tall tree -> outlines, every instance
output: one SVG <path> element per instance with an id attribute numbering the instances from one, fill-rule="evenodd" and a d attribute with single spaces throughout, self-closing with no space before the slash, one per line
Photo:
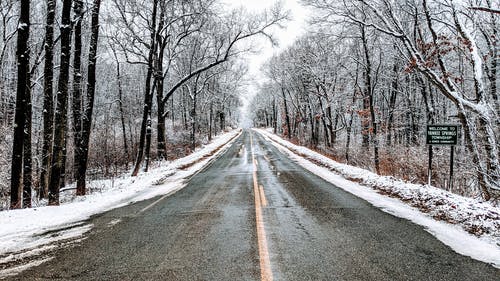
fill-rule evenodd
<path id="1" fill-rule="evenodd" d="M 124 97 L 123 92 L 122 79 L 120 63 L 115 47 L 111 43 L 110 47 L 113 53 L 116 65 L 116 76 L 118 91 L 118 99 L 119 105 L 120 117 L 122 132 L 123 137 L 124 151 L 127 157 L 127 162 L 129 158 L 129 151 L 127 139 L 126 127 L 125 122 L 125 118 L 123 102 Z"/>
<path id="2" fill-rule="evenodd" d="M 89 146 L 93 116 L 93 112 L 96 88 L 96 75 L 97 53 L 99 34 L 99 16 L 101 0 L 94 0 L 91 15 L 91 36 L 89 50 L 88 68 L 87 72 L 88 78 L 87 84 L 86 103 L 84 107 L 84 112 L 82 121 L 82 137 L 78 149 L 80 149 L 82 153 L 78 163 L 77 180 L 77 195 L 85 195 L 86 191 L 86 174 L 88 163 Z"/>
<path id="3" fill-rule="evenodd" d="M 55 20 L 56 0 L 47 0 L 47 12 L 45 30 L 45 43 L 44 47 L 45 57 L 44 71 L 43 100 L 43 133 L 42 156 L 42 165 L 40 179 L 39 197 L 44 198 L 48 196 L 48 185 L 51 168 L 51 154 L 52 150 L 53 128 L 54 109 L 53 98 L 53 72 L 54 64 L 53 59 L 54 37 L 54 26 Z"/>
<path id="4" fill-rule="evenodd" d="M 21 183 L 23 175 L 23 153 L 25 137 L 24 133 L 26 120 L 26 112 L 28 104 L 27 100 L 30 93 L 30 83 L 28 75 L 30 71 L 29 63 L 30 61 L 30 52 L 28 43 L 30 28 L 30 0 L 21 0 L 20 15 L 20 19 L 17 34 L 17 59 L 18 63 L 16 105 L 15 112 L 12 162 L 11 175 L 11 194 L 10 209 L 20 208 L 22 204 L 20 193 L 22 189 Z"/>
<path id="5" fill-rule="evenodd" d="M 154 56 L 156 52 L 157 46 L 156 33 L 157 31 L 156 26 L 157 20 L 158 0 L 153 0 L 153 8 L 151 16 L 150 36 L 150 40 L 149 53 L 147 63 L 148 67 L 147 68 L 146 80 L 145 81 L 144 104 L 140 135 L 139 145 L 132 176 L 137 176 L 142 162 L 144 157 L 145 151 L 147 152 L 146 142 L 147 138 L 148 128 L 151 129 L 151 111 L 153 99 L 153 92 L 151 88 L 152 81 Z"/>
<path id="6" fill-rule="evenodd" d="M 32 194 L 32 163 L 33 165 L 32 156 L 32 115 L 31 82 L 31 71 L 26 74 L 27 78 L 27 85 L 25 105 L 25 112 L 24 110 L 25 118 L 24 133 L 23 156 L 23 208 L 31 208 Z"/>
<path id="7" fill-rule="evenodd" d="M 361 35 L 361 39 L 363 47 L 364 59 L 365 66 L 364 75 L 365 81 L 364 98 L 363 96 L 364 109 L 367 110 L 366 115 L 370 114 L 370 119 L 369 132 L 365 132 L 365 134 L 370 135 L 374 148 L 374 161 L 377 174 L 380 174 L 379 159 L 379 151 L 377 135 L 377 125 L 374 106 L 374 94 L 372 74 L 372 63 L 368 44 L 368 40 L 366 34 L 366 27 L 362 25 L 360 27 Z"/>
<path id="8" fill-rule="evenodd" d="M 56 111 L 55 114 L 54 139 L 52 161 L 52 170 L 50 175 L 49 188 L 49 205 L 59 205 L 59 194 L 61 175 L 64 171 L 63 170 L 66 151 L 67 111 L 68 113 L 68 96 L 69 72 L 71 52 L 71 33 L 72 29 L 71 24 L 71 12 L 72 0 L 63 0 L 60 33 L 61 49 L 60 68 L 58 85 Z"/>
<path id="9" fill-rule="evenodd" d="M 82 77 L 81 63 L 82 49 L 82 22 L 84 13 L 83 12 L 83 4 L 82 0 L 74 0 L 74 14 L 75 18 L 74 31 L 74 42 L 73 65 L 73 80 L 72 103 L 73 122 L 74 142 L 74 174 L 77 178 L 81 156 L 82 158 L 82 146 L 81 148 L 82 138 L 82 89 L 81 85 Z M 83 195 L 81 190 L 77 188 L 77 195 Z"/>

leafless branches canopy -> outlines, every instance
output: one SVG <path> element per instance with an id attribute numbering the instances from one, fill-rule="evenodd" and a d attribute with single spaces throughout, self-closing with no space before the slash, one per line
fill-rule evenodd
<path id="1" fill-rule="evenodd" d="M 50 204 L 59 205 L 60 187 L 72 181 L 77 182 L 77 195 L 86 195 L 88 179 L 114 176 L 127 170 L 133 160 L 132 175 L 161 161 L 182 156 L 229 127 L 236 127 L 239 121 L 239 92 L 243 89 L 246 70 L 242 55 L 252 50 L 251 38 L 260 37 L 274 41 L 273 30 L 280 27 L 289 17 L 280 4 L 258 14 L 252 14 L 242 9 L 230 10 L 219 0 L 151 0 L 145 1 L 127 0 L 93 1 L 71 0 L 58 1 L 46 0 L 25 1 L 1 0 L 0 6 L 0 131 L 17 132 L 13 140 L 10 133 L 2 134 L 0 142 L 16 151 L 0 150 L 0 184 L 2 208 L 22 208 L 21 198 L 26 198 L 24 206 L 30 207 L 31 184 L 37 196 L 33 199 L 37 203 L 48 198 Z M 19 66 L 30 70 L 25 84 L 22 76 L 15 75 Z M 31 93 L 18 88 L 16 96 L 16 83 L 22 83 Z M 22 45 L 16 46 L 15 38 L 26 43 L 25 52 Z M 8 195 L 12 195 L 12 204 L 6 205 Z M 27 19 L 38 24 L 34 25 L 24 24 Z M 14 182 L 8 185 L 9 176 Z M 27 113 L 22 119 L 20 113 Z"/>
<path id="2" fill-rule="evenodd" d="M 395 175 L 425 183 L 425 124 L 458 123 L 462 128 L 463 145 L 456 148 L 460 151 L 459 170 L 470 175 L 467 180 L 459 179 L 455 187 L 461 194 L 480 195 L 486 200 L 498 196 L 500 189 L 499 137 L 500 129 L 498 87 L 498 32 L 499 28 L 498 1 L 410 0 L 398 1 L 386 0 L 306 0 L 302 2 L 313 10 L 310 31 L 284 52 L 271 59 L 267 67 L 268 84 L 263 86 L 254 122 L 273 126 L 287 136 L 326 151 L 339 160 L 371 168 L 378 173 Z M 443 153 L 443 148 L 429 148 L 429 153 Z M 447 187 L 442 176 L 435 184 Z M 409 156 L 396 161 L 399 153 Z M 411 162 L 411 151 L 416 160 Z M 361 150 L 356 149 L 359 141 Z"/>

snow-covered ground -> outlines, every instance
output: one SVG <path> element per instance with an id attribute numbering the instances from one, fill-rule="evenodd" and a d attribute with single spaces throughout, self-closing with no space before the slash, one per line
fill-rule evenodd
<path id="1" fill-rule="evenodd" d="M 166 196 L 177 191 L 185 186 L 185 179 L 195 174 L 217 156 L 228 148 L 241 132 L 241 130 L 234 130 L 215 138 L 211 143 L 204 146 L 188 156 L 169 162 L 165 162 L 159 167 L 131 178 L 128 174 L 116 179 L 95 181 L 89 183 L 93 190 L 100 190 L 82 197 L 74 197 L 74 189 L 61 194 L 61 206 L 46 206 L 29 209 L 12 210 L 0 212 L 0 276 L 11 273 L 12 269 L 2 272 L 2 265 L 31 255 L 36 255 L 41 251 L 56 247 L 53 243 L 70 239 L 77 239 L 92 228 L 92 225 L 83 222 L 93 215 L 101 213 L 136 202 L 162 195 Z M 58 235 L 53 235 L 56 230 Z"/>
<path id="2" fill-rule="evenodd" d="M 367 201 L 386 212 L 424 226 L 427 231 L 459 253 L 490 264 L 500 268 L 500 209 L 489 202 L 484 202 L 477 199 L 463 197 L 432 186 L 407 183 L 401 180 L 388 176 L 380 176 L 364 169 L 339 163 L 327 157 L 305 147 L 296 145 L 287 141 L 267 130 L 253 129 L 261 134 L 282 152 L 288 155 L 302 166 L 335 185 Z"/>

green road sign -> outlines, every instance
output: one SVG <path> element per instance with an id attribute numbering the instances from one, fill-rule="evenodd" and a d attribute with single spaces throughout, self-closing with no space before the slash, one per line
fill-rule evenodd
<path id="1" fill-rule="evenodd" d="M 458 141 L 458 131 L 459 125 L 427 125 L 427 134 L 426 141 L 427 145 L 457 145 Z"/>

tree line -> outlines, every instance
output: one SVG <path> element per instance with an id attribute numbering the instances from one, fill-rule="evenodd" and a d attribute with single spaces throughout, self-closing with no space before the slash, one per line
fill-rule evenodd
<path id="1" fill-rule="evenodd" d="M 70 182 L 75 182 L 77 196 L 87 194 L 88 175 L 108 176 L 131 169 L 130 174 L 135 177 L 140 170 L 147 171 L 152 164 L 184 155 L 229 126 L 236 126 L 239 119 L 238 110 L 240 103 L 238 94 L 244 84 L 243 77 L 246 72 L 245 62 L 240 59 L 241 55 L 249 50 L 248 39 L 257 36 L 272 37 L 270 30 L 288 18 L 279 4 L 259 14 L 251 14 L 242 9 L 226 10 L 224 4 L 216 0 L 206 1 L 155 0 L 147 1 L 113 0 L 106 1 L 58 0 L 5 0 L 0 3 L 0 103 L 1 142 L 13 149 L 1 151 L 0 195 L 3 200 L 10 196 L 9 208 L 31 207 L 33 200 L 48 200 L 48 205 L 59 205 L 61 188 Z"/>
<path id="2" fill-rule="evenodd" d="M 446 187 L 444 181 L 448 172 L 448 147 L 427 147 L 425 141 L 426 124 L 460 124 L 462 143 L 457 147 L 459 158 L 456 165 L 463 177 L 455 179 L 454 192 L 471 196 L 480 196 L 487 201 L 498 196 L 500 191 L 499 140 L 500 128 L 498 87 L 499 35 L 500 22 L 498 2 L 487 0 L 474 1 L 420 0 L 389 1 L 384 0 L 338 1 L 303 0 L 311 10 L 312 18 L 308 34 L 304 35 L 285 51 L 271 58 L 264 69 L 268 81 L 262 86 L 254 104 L 256 108 L 254 119 L 256 125 L 274 127 L 275 131 L 293 140 L 323 151 L 340 161 L 368 168 L 379 174 L 400 176 L 410 181 L 427 183 L 426 154 L 438 156 L 440 164 L 434 163 L 433 184 Z"/>

